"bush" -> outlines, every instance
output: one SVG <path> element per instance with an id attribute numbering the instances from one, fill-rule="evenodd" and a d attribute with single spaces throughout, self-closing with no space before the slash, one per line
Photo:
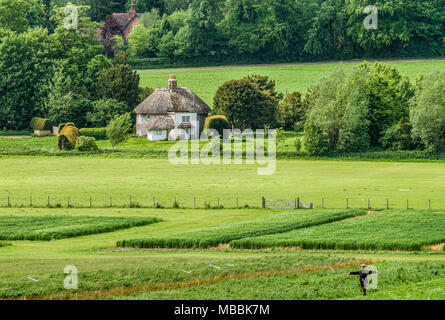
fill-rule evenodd
<path id="1" fill-rule="evenodd" d="M 228 121 L 225 115 L 215 115 L 210 117 L 206 118 L 204 127 L 204 131 L 211 129 L 217 130 L 222 137 L 223 134 L 224 129 L 231 129 L 230 123 Z"/>
<path id="2" fill-rule="evenodd" d="M 118 115 L 120 115 L 130 111 L 128 106 L 125 102 L 121 102 L 115 99 L 103 99 L 94 102 L 92 110 L 88 112 L 86 117 L 88 124 L 92 127 L 105 127 L 111 119 Z"/>
<path id="3" fill-rule="evenodd" d="M 36 118 L 32 118 L 31 123 L 31 127 L 33 130 L 44 131 L 51 131 L 52 129 L 53 124 L 52 123 L 49 119 L 42 118 L 38 118 L 34 117 Z"/>
<path id="4" fill-rule="evenodd" d="M 104 128 L 83 128 L 79 130 L 81 136 L 90 137 L 92 137 L 96 139 L 97 140 L 103 140 L 107 139 L 107 130 L 104 126 Z"/>
<path id="5" fill-rule="evenodd" d="M 77 139 L 75 148 L 80 151 L 97 151 L 98 149 L 98 147 L 96 143 L 96 139 L 93 137 L 91 137 L 81 136 Z"/>
<path id="6" fill-rule="evenodd" d="M 63 128 L 61 132 L 59 132 L 58 145 L 60 150 L 72 150 L 76 146 L 76 142 L 79 137 L 79 129 L 74 126 L 73 126 L 69 123 L 68 122 Z"/>
<path id="7" fill-rule="evenodd" d="M 130 112 L 120 116 L 116 116 L 113 120 L 110 121 L 107 127 L 107 135 L 111 143 L 113 148 L 118 144 L 126 140 L 128 136 L 132 129 L 133 125 L 131 119 Z"/>

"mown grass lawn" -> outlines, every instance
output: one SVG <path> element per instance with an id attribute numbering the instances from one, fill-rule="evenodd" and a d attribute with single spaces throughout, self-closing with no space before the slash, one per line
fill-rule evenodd
<path id="1" fill-rule="evenodd" d="M 178 85 L 189 87 L 208 104 L 212 107 L 213 101 L 213 97 L 218 87 L 227 80 L 236 79 L 252 74 L 266 75 L 276 82 L 277 90 L 283 93 L 287 92 L 298 91 L 304 93 L 311 84 L 315 84 L 319 79 L 333 71 L 339 64 L 299 64 L 290 66 L 286 65 L 262 66 L 222 67 L 175 69 L 143 70 L 139 71 L 141 78 L 141 86 L 145 86 L 155 88 L 167 86 L 167 81 L 170 74 L 175 73 L 178 79 Z M 386 62 L 389 64 L 396 67 L 402 74 L 408 76 L 414 81 L 421 74 L 425 74 L 445 67 L 445 61 L 418 61 L 416 62 Z M 349 64 L 344 64 L 345 69 L 351 69 L 355 64 Z"/>
<path id="2" fill-rule="evenodd" d="M 320 207 L 323 197 L 325 208 L 345 208 L 347 197 L 351 208 L 368 208 L 368 198 L 372 208 L 385 208 L 388 197 L 390 208 L 406 209 L 407 201 L 410 208 L 421 209 L 428 208 L 429 199 L 433 209 L 445 208 L 445 169 L 443 163 L 414 163 L 311 160 L 278 160 L 275 174 L 268 176 L 258 176 L 257 165 L 173 165 L 166 159 L 133 159 L 91 158 L 71 157 L 67 158 L 47 157 L 13 157 L 0 159 L 0 206 L 5 207 L 9 195 L 11 206 L 29 206 L 31 195 L 34 206 L 46 207 L 49 195 L 51 205 L 66 206 L 70 196 L 70 205 L 89 207 L 91 195 L 93 206 L 108 207 L 112 196 L 112 206 L 130 206 L 130 195 L 133 203 L 145 206 L 153 206 L 153 196 L 158 204 L 172 208 L 175 196 L 180 207 L 194 208 L 194 196 L 198 207 L 204 208 L 205 202 L 210 206 L 216 206 L 219 197 L 221 205 L 227 208 L 236 207 L 236 198 L 239 197 L 239 206 L 261 207 L 261 197 L 287 199 L 301 198 L 301 201 L 312 201 L 316 207 Z"/>

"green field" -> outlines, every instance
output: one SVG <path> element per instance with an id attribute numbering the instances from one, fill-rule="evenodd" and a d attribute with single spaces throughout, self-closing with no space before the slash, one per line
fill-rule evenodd
<path id="1" fill-rule="evenodd" d="M 152 208 L 154 196 L 156 202 L 165 207 L 172 207 L 175 196 L 180 207 L 194 208 L 194 197 L 199 208 L 205 208 L 205 204 L 216 208 L 219 197 L 220 204 L 226 208 L 236 207 L 236 200 L 238 196 L 240 206 L 260 207 L 262 195 L 268 198 L 291 199 L 300 197 L 301 201 L 314 202 L 315 207 L 320 207 L 324 197 L 324 208 L 345 208 L 347 197 L 350 208 L 368 208 L 368 198 L 372 208 L 386 208 L 386 199 L 389 198 L 389 207 L 396 209 L 406 209 L 406 201 L 412 209 L 427 209 L 429 199 L 433 209 L 445 208 L 445 199 L 443 195 L 445 188 L 445 172 L 443 162 L 414 163 L 342 161 L 330 160 L 311 161 L 297 160 L 278 160 L 276 174 L 269 176 L 257 176 L 257 165 L 187 165 L 173 166 L 167 159 L 123 159 L 71 157 L 67 158 L 47 157 L 14 157 L 0 159 L 0 206 L 6 207 L 9 195 L 11 207 L 29 206 L 31 195 L 33 206 L 46 207 L 49 195 L 51 206 L 67 206 L 69 196 L 71 206 L 82 207 L 89 207 L 91 195 L 93 207 L 110 207 L 110 195 L 114 206 L 129 207 L 131 195 L 133 204 Z M 60 183 L 69 182 L 69 192 L 61 192 Z"/>
<path id="2" fill-rule="evenodd" d="M 383 250 L 406 250 L 419 251 L 426 246 L 440 244 L 445 242 L 445 233 L 443 229 L 445 222 L 445 215 L 443 211 L 382 211 L 374 214 L 324 225 L 277 234 L 247 238 L 231 242 L 231 246 L 238 248 L 296 247 L 307 249 Z"/>
<path id="3" fill-rule="evenodd" d="M 162 87 L 166 87 L 169 75 L 173 73 L 178 77 L 178 86 L 185 86 L 190 88 L 208 104 L 213 105 L 213 97 L 218 87 L 227 80 L 236 79 L 252 74 L 266 75 L 276 81 L 277 90 L 283 93 L 295 91 L 305 92 L 310 85 L 316 83 L 319 79 L 333 71 L 337 65 L 342 63 L 322 63 L 320 64 L 307 64 L 260 66 L 222 67 L 151 70 L 146 70 L 140 71 L 141 79 L 141 85 L 154 88 Z M 445 60 L 440 61 L 393 62 L 386 62 L 397 67 L 402 74 L 407 76 L 414 80 L 421 74 L 425 74 L 435 70 L 445 68 Z M 356 63 L 343 63 L 344 67 L 348 69 L 358 64 Z"/>
<path id="4" fill-rule="evenodd" d="M 305 211 L 293 211 L 283 212 L 258 219 L 250 220 L 242 222 L 212 226 L 171 235 L 167 237 L 154 239 L 128 240 L 119 241 L 117 245 L 119 247 L 154 248 L 206 248 L 222 244 L 226 244 L 234 240 L 263 235 L 271 235 L 297 229 L 310 227 L 336 221 L 342 220 L 364 214 L 364 211 L 356 210 L 320 210 L 316 211 L 309 210 Z"/>
<path id="5" fill-rule="evenodd" d="M 92 217 L 84 216 L 80 217 L 68 216 L 45 216 L 2 216 L 0 223 L 0 240 L 47 240 L 47 241 L 59 239 L 70 238 L 85 235 L 96 234 L 152 224 L 160 221 L 159 219 L 151 218 L 111 217 Z"/>
<path id="6" fill-rule="evenodd" d="M 101 153 L 58 152 L 55 137 L 14 139 L 0 137 L 0 298 L 87 299 L 362 299 L 357 278 L 346 275 L 363 263 L 374 264 L 379 270 L 379 291 L 371 290 L 365 299 L 444 299 L 445 235 L 443 229 L 445 213 L 445 163 L 414 154 L 387 158 L 381 154 L 363 155 L 364 161 L 356 161 L 361 155 L 330 159 L 288 159 L 284 156 L 277 160 L 275 175 L 259 177 L 256 165 L 173 165 L 164 157 L 173 142 L 150 142 L 145 139 L 131 138 L 112 151 L 109 141 L 98 141 Z M 181 85 L 190 87 L 210 104 L 217 87 L 226 80 L 254 73 L 268 75 L 275 80 L 280 91 L 304 90 L 335 68 L 335 64 L 289 65 L 141 71 L 142 86 L 165 87 L 169 73 L 175 72 Z M 413 80 L 420 75 L 445 66 L 445 61 L 389 62 Z M 261 197 L 272 199 L 297 199 L 314 203 L 315 210 L 261 209 Z M 79 273 L 79 287 L 76 291 L 63 288 L 64 268 L 69 265 L 76 266 Z M 277 148 L 280 153 L 295 152 L 296 133 L 283 133 Z M 117 243 L 124 240 L 127 247 L 117 247 Z M 131 239 L 143 239 L 139 244 Z M 364 216 L 369 211 L 380 211 Z M 384 210 L 388 204 L 392 210 Z"/>
<path id="7" fill-rule="evenodd" d="M 364 299 L 361 294 L 358 279 L 354 276 L 348 276 L 348 271 L 356 271 L 358 268 L 349 268 L 345 269 L 335 269 L 318 271 L 311 273 L 297 273 L 292 275 L 262 276 L 239 280 L 231 280 L 211 285 L 206 285 L 184 289 L 176 289 L 138 294 L 127 297 L 119 297 L 119 299 L 172 300 L 184 299 L 189 300 L 217 300 L 221 299 L 236 300 L 301 300 Z M 442 273 L 445 266 L 444 262 L 413 263 L 409 262 L 400 263 L 390 262 L 385 262 L 373 265 L 379 270 L 378 285 L 378 290 L 369 290 L 367 298 L 371 300 L 400 299 L 414 300 L 419 299 L 434 299 L 441 300 L 445 299 L 445 285 Z M 261 287 L 267 290 L 257 290 Z"/>

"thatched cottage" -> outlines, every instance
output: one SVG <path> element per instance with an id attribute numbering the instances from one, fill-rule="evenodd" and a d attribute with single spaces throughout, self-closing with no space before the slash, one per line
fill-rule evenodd
<path id="1" fill-rule="evenodd" d="M 200 133 L 203 129 L 206 118 L 212 109 L 187 87 L 178 87 L 176 78 L 173 74 L 168 81 L 168 88 L 158 88 L 133 111 L 137 114 L 136 133 L 140 136 L 147 136 L 149 140 L 155 141 L 166 140 L 182 140 L 199 139 Z"/>

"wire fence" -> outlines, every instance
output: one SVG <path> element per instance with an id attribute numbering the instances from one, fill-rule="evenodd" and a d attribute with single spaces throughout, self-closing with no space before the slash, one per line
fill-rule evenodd
<path id="1" fill-rule="evenodd" d="M 94 195 L 81 197 L 61 196 L 42 196 L 16 197 L 9 195 L 0 200 L 0 208 L 130 208 L 185 209 L 239 209 L 243 208 L 268 209 L 362 209 L 374 210 L 391 209 L 440 209 L 445 208 L 444 199 L 429 199 L 425 200 L 414 198 L 403 199 L 379 198 L 321 198 L 317 201 L 308 201 L 300 197 L 286 199 L 259 197 L 260 198 L 222 197 L 209 198 L 199 197 L 175 197 L 155 196 L 137 197 L 130 195 L 126 197 L 115 195 Z"/>

